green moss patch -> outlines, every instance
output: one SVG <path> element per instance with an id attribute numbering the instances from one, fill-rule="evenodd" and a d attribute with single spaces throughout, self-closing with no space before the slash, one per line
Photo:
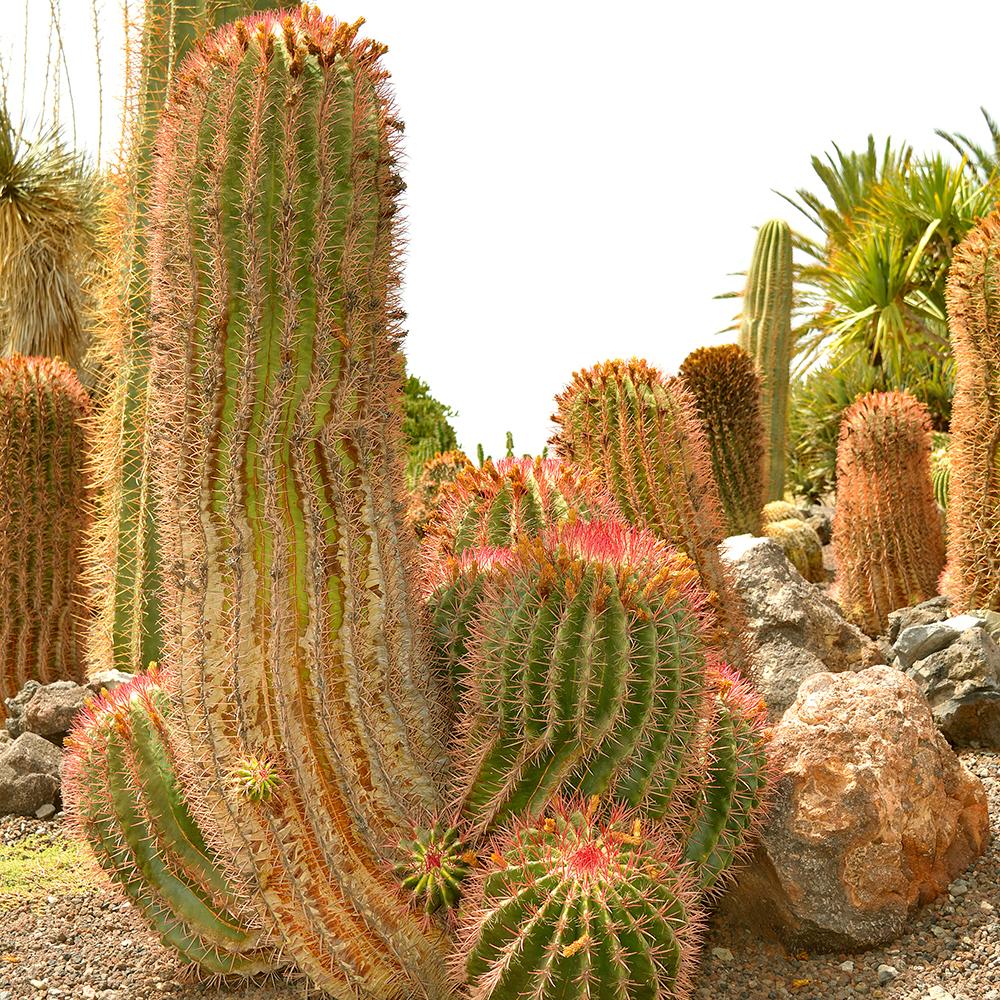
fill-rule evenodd
<path id="1" fill-rule="evenodd" d="M 0 846 L 0 911 L 13 908 L 23 902 L 43 898 L 48 895 L 58 895 L 89 890 L 100 884 L 101 876 L 86 847 L 74 838 L 56 837 L 38 832 L 10 846 Z"/>

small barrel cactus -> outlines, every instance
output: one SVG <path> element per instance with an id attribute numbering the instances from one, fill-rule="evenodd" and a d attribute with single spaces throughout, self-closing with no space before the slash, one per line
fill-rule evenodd
<path id="1" fill-rule="evenodd" d="M 781 546 L 787 558 L 805 579 L 814 583 L 824 582 L 826 578 L 822 543 L 818 533 L 794 505 L 785 501 L 772 501 L 764 506 L 761 516 L 761 534 L 774 540 Z"/>
<path id="2" fill-rule="evenodd" d="M 938 582 L 945 560 L 944 538 L 930 471 L 931 419 L 925 405 L 906 392 L 873 392 L 855 401 L 842 415 L 837 460 L 837 493 L 833 540 L 838 569 L 838 597 L 848 616 L 872 636 L 883 633 L 891 611 L 922 602 L 938 593 Z"/>
<path id="3" fill-rule="evenodd" d="M 424 464 L 411 492 L 407 516 L 419 538 L 424 537 L 437 513 L 442 491 L 463 472 L 474 468 L 467 455 L 461 451 L 456 450 L 437 454 Z"/>
<path id="4" fill-rule="evenodd" d="M 697 349 L 685 359 L 678 374 L 695 399 L 699 415 L 710 446 L 713 470 L 725 515 L 727 534 L 759 533 L 764 491 L 765 458 L 761 378 L 751 357 L 735 343 Z"/>
<path id="5" fill-rule="evenodd" d="M 556 803 L 545 820 L 522 824 L 500 842 L 476 883 L 474 899 L 467 912 L 459 972 L 468 980 L 470 1000 L 495 1000 L 531 996 L 541 1000 L 564 1000 L 571 997 L 618 998 L 625 1000 L 686 997 L 701 934 L 693 887 L 675 852 L 629 814 L 615 813 L 606 822 L 595 819 L 591 810 Z"/>
<path id="6" fill-rule="evenodd" d="M 80 560 L 83 536 L 88 524 L 87 429 L 90 411 L 89 399 L 74 373 L 58 359 L 14 357 L 0 359 L 0 567 L 0 720 L 5 715 L 4 700 L 17 694 L 27 681 L 82 680 L 84 673 L 83 633 L 88 611 L 83 591 Z"/>
<path id="7" fill-rule="evenodd" d="M 170 949 L 203 976 L 252 976 L 276 970 L 280 961 L 259 927 L 248 925 L 242 915 L 243 903 L 239 889 L 230 883 L 191 812 L 178 779 L 175 753 L 166 723 L 171 703 L 159 675 L 142 675 L 86 706 L 68 738 L 64 770 L 67 807 L 98 861 Z"/>
<path id="8" fill-rule="evenodd" d="M 415 905 L 429 915 L 442 909 L 453 910 L 457 908 L 462 895 L 463 885 L 476 861 L 474 853 L 466 849 L 456 828 L 437 823 L 429 828 L 416 830 L 412 841 L 399 845 L 405 860 L 396 864 L 396 874 Z"/>

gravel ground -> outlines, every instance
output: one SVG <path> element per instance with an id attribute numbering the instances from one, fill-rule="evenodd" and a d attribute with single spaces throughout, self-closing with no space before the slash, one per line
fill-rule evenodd
<path id="1" fill-rule="evenodd" d="M 884 950 L 858 955 L 793 955 L 748 933 L 723 926 L 710 927 L 694 1000 L 838 1000 L 860 996 L 881 1000 L 1000 1000 L 1000 838 L 995 838 L 989 852 L 951 888 L 951 894 L 917 914 L 909 934 Z M 0 1000 L 53 997 L 87 1000 L 136 1000 L 164 996 L 179 1000 L 232 996 L 250 1000 L 305 1000 L 310 994 L 303 985 L 280 983 L 228 992 L 225 988 L 190 982 L 149 932 L 131 907 L 99 885 L 67 891 L 63 883 L 40 890 L 30 902 L 5 903 L 2 866 L 5 848 L 27 843 L 39 849 L 59 848 L 67 835 L 63 823 L 0 818 Z M 1000 754 L 966 753 L 963 761 L 988 787 L 995 832 L 1000 832 Z"/>

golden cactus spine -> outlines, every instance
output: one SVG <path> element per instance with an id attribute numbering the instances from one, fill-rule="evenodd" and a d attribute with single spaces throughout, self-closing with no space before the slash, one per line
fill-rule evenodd
<path id="1" fill-rule="evenodd" d="M 289 956 L 318 987 L 340 998 L 444 997 L 443 940 L 402 900 L 392 874 L 399 839 L 441 807 L 437 778 L 444 767 L 439 710 L 425 656 L 415 574 L 415 539 L 404 518 L 399 282 L 398 121 L 380 59 L 384 47 L 357 38 L 357 29 L 304 10 L 250 18 L 213 34 L 181 69 L 159 137 L 153 251 L 153 388 L 159 444 L 156 457 L 165 566 L 165 635 L 189 751 L 190 800 L 200 822 L 232 851 L 232 877 L 248 890 Z M 250 759 L 270 763 L 266 795 L 249 796 L 230 778 Z"/>

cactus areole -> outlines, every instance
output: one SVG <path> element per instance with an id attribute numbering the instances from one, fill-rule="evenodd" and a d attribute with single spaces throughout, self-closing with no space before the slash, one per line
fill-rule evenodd
<path id="1" fill-rule="evenodd" d="M 358 38 L 356 29 L 306 10 L 247 18 L 212 35 L 181 67 L 159 137 L 152 264 L 154 433 L 165 568 L 165 642 L 179 688 L 178 719 L 192 750 L 186 776 L 193 810 L 211 838 L 232 852 L 230 876 L 240 881 L 286 953 L 317 986 L 339 998 L 445 997 L 444 939 L 403 897 L 396 883 L 397 845 L 420 821 L 440 813 L 441 729 L 418 623 L 412 534 L 404 521 L 399 283 L 398 122 L 380 58 L 384 47 Z"/>

